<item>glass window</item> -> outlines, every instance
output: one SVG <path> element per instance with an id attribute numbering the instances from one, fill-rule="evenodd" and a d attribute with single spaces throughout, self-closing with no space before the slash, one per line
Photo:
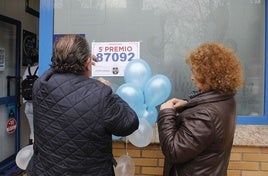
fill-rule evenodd
<path id="1" fill-rule="evenodd" d="M 153 74 L 163 74 L 170 78 L 172 85 L 172 91 L 170 97 L 176 97 L 185 98 L 194 87 L 190 78 L 191 73 L 185 62 L 185 58 L 189 51 L 197 46 L 201 43 L 208 41 L 214 41 L 219 42 L 233 49 L 239 57 L 244 69 L 245 79 L 245 86 L 237 93 L 238 109 L 238 115 L 243 116 L 264 116 L 264 104 L 265 96 L 264 92 L 265 42 L 265 0 L 259 0 L 189 0 L 109 0 L 54 0 L 54 34 L 64 34 L 71 33 L 84 34 L 89 42 L 136 42 L 140 42 L 140 54 L 141 58 L 147 61 L 151 67 Z M 118 88 L 125 80 L 121 77 L 108 77 L 114 90 Z"/>

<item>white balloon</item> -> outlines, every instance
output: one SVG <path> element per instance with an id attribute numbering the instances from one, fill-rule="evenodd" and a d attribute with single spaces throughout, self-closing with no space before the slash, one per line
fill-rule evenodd
<path id="1" fill-rule="evenodd" d="M 134 176 L 135 172 L 135 166 L 133 161 L 132 158 L 127 155 L 123 155 L 119 157 L 117 161 L 117 165 L 114 170 L 115 170 L 115 176 Z"/>
<path id="2" fill-rule="evenodd" d="M 148 121 L 143 118 L 139 118 L 139 125 L 138 129 L 128 136 L 127 137 L 128 140 L 134 145 L 138 147 L 144 147 L 150 144 L 151 141 L 153 137 L 153 129 L 151 125 Z"/>
<path id="3" fill-rule="evenodd" d="M 33 155 L 34 151 L 33 150 L 33 145 L 28 145 L 24 147 L 17 153 L 16 158 L 15 160 L 18 167 L 23 170 L 27 170 L 26 169 L 30 160 Z"/>

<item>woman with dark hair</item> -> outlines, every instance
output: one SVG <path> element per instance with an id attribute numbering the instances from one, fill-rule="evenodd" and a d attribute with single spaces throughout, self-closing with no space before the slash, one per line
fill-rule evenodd
<path id="1" fill-rule="evenodd" d="M 163 154 L 165 155 L 164 176 L 226 176 L 234 135 L 236 123 L 236 106 L 235 95 L 237 90 L 243 83 L 243 76 L 240 63 L 233 51 L 217 43 L 204 43 L 190 53 L 186 61 L 192 71 L 192 79 L 195 85 L 198 90 L 191 93 L 189 101 L 175 98 L 169 100 L 161 105 L 158 117 L 158 122 L 159 138 Z"/>
<path id="2" fill-rule="evenodd" d="M 34 144 L 34 153 L 27 168 L 27 176 L 46 176 L 50 175 L 57 176 L 77 176 L 81 175 L 94 176 L 114 176 L 114 171 L 113 167 L 116 163 L 113 157 L 112 150 L 112 134 L 119 136 L 125 136 L 129 135 L 137 129 L 139 124 L 138 118 L 135 112 L 131 109 L 129 105 L 118 96 L 112 93 L 112 89 L 104 83 L 105 79 L 98 80 L 90 78 L 91 74 L 91 67 L 97 59 L 92 56 L 89 46 L 85 38 L 78 35 L 66 35 L 57 39 L 54 45 L 51 68 L 44 73 L 34 84 L 33 96 L 34 118 L 35 137 Z"/>

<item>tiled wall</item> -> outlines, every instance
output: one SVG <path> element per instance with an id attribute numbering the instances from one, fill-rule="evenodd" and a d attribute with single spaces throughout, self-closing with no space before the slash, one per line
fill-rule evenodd
<path id="1" fill-rule="evenodd" d="M 120 156 L 128 154 L 133 160 L 135 164 L 135 176 L 162 176 L 162 173 L 164 161 L 164 157 L 161 151 L 160 145 L 156 143 L 150 145 L 142 148 L 136 147 L 129 143 L 127 144 L 123 142 L 119 141 L 113 141 L 113 154 L 117 160 Z M 257 147 L 237 146 L 233 146 L 228 172 L 228 176 L 268 176 L 268 147 Z"/>

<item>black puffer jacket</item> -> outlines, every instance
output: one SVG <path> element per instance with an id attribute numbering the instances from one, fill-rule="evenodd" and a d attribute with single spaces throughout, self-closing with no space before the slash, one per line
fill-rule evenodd
<path id="1" fill-rule="evenodd" d="M 210 92 L 204 93 L 192 99 L 191 98 L 183 111 L 177 114 L 174 109 L 164 109 L 159 112 L 158 123 L 160 144 L 165 157 L 164 176 L 175 176 L 175 170 L 178 176 L 226 176 L 228 164 L 234 136 L 236 121 L 236 105 L 234 97 L 234 94 L 221 94 L 212 91 Z"/>
<path id="2" fill-rule="evenodd" d="M 54 74 L 49 70 L 35 82 L 33 96 L 35 137 L 34 140 L 34 154 L 27 168 L 27 176 L 34 176 L 114 176 L 113 166 L 114 161 L 112 153 L 112 134 L 119 136 L 125 136 L 130 134 L 136 130 L 139 124 L 137 115 L 120 97 L 112 93 L 111 88 L 96 80 L 72 74 Z"/>

